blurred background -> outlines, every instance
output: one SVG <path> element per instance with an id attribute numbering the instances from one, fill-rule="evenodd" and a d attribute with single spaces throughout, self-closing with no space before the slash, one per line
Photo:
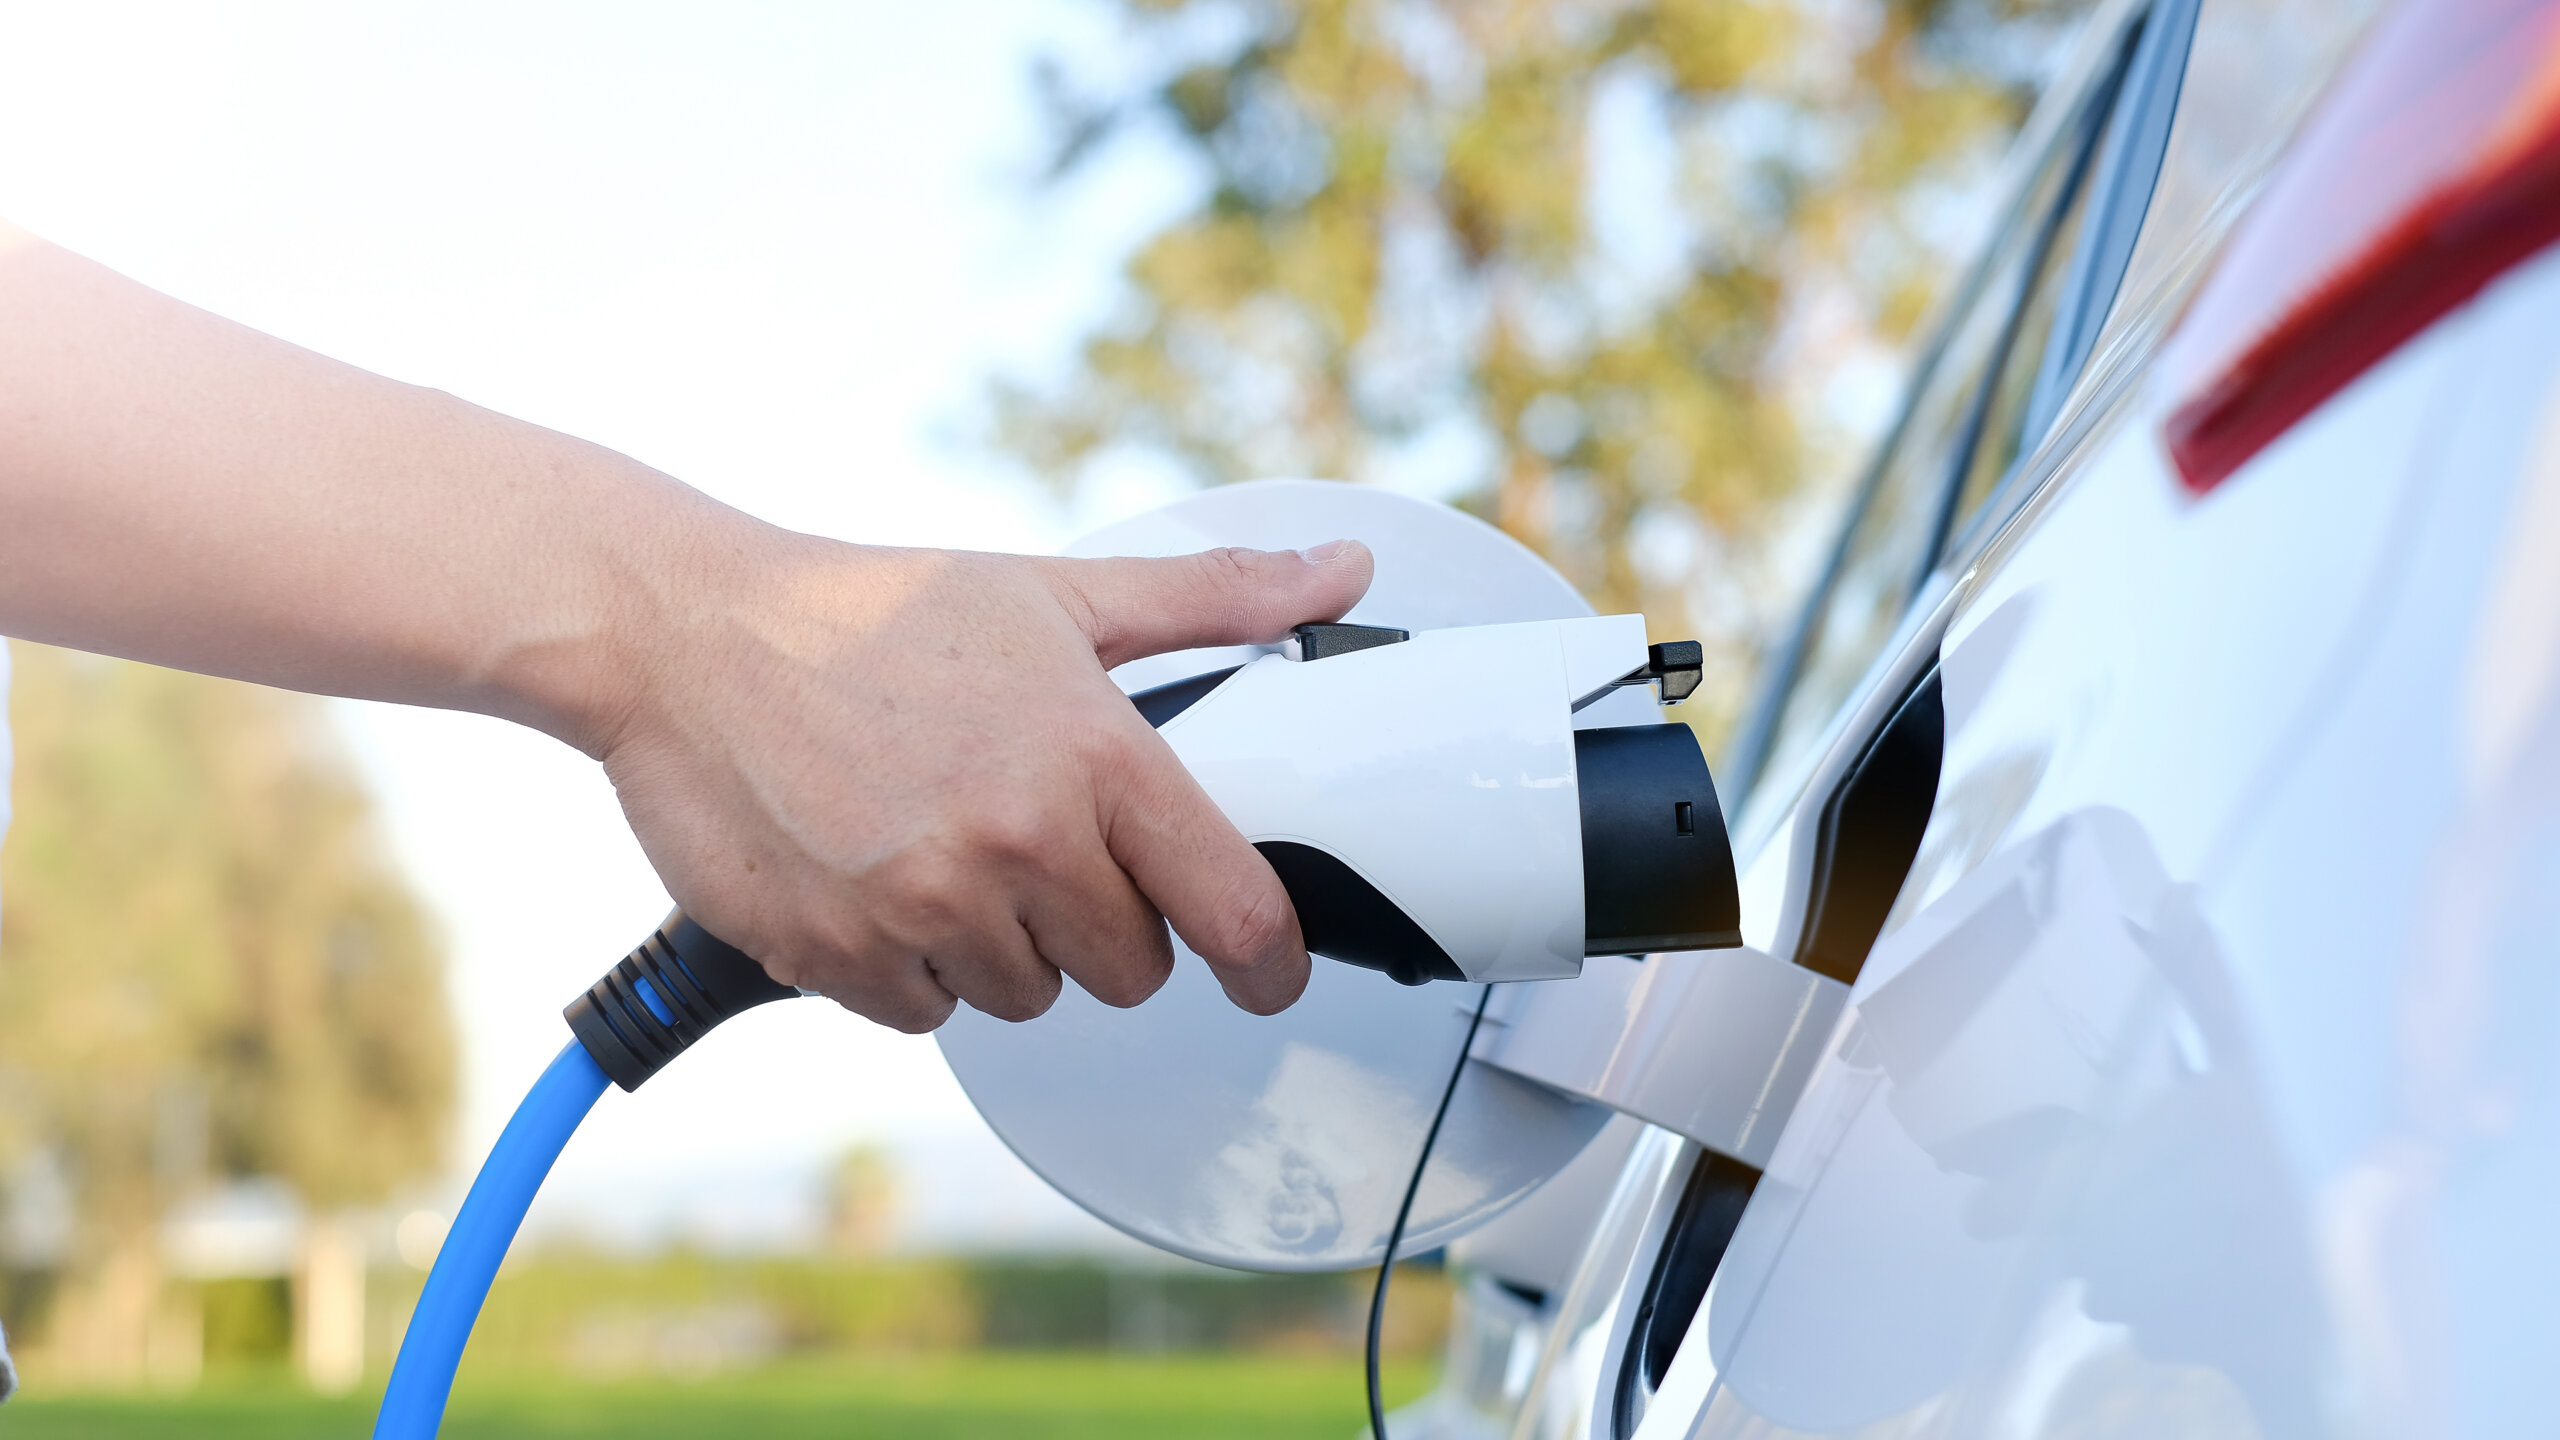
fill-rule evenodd
<path id="1" fill-rule="evenodd" d="M 779 524 L 861 541 L 1034 551 L 1207 483 L 1288 474 L 1383 486 L 1468 508 L 1542 550 L 1605 609 L 1644 609 L 1659 633 L 1706 639 L 1711 673 L 1684 712 L 1715 753 L 1822 549 L 1939 291 L 1984 227 L 2005 144 L 2085 7 L 2072 0 L 951 0 L 938 4 L 45 4 L 0 2 L 0 214 L 185 300 L 334 356 L 616 447 Z M 11 1433 L 358 1433 L 462 1185 L 525 1085 L 562 1040 L 557 1007 L 653 925 L 666 903 L 594 766 L 544 738 L 480 718 L 304 698 L 12 642 L 15 817 L 0 858 L 0 1311 L 34 1393 L 10 1406 Z M 717 1033 L 638 1105 L 603 1104 L 539 1201 L 473 1347 L 452 1433 L 554 1434 L 621 1405 L 625 1432 L 1130 1433 L 1347 1434 L 1357 1425 L 1361 1277 L 1242 1278 L 1146 1253 L 1048 1193 L 978 1122 L 932 1046 L 819 1006 L 790 1006 Z M 1427 1385 L 1446 1293 L 1427 1272 L 1399 1288 L 1393 1391 Z"/>

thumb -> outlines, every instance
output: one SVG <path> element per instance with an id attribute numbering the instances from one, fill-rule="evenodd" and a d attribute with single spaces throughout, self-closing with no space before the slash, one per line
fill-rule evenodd
<path id="1" fill-rule="evenodd" d="M 1050 561 L 1050 580 L 1083 628 L 1105 669 L 1147 655 L 1202 646 L 1276 642 L 1297 624 L 1335 620 L 1355 604 L 1369 587 L 1374 565 L 1369 549 L 1356 541 L 1338 540 L 1300 552 L 1226 548 L 1177 557 Z"/>

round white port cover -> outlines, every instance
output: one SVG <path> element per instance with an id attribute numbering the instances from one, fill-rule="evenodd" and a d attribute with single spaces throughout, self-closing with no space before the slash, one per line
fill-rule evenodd
<path id="1" fill-rule="evenodd" d="M 991 1019 L 964 1006 L 937 1033 L 944 1054 L 971 1099 L 1003 1140 L 1045 1180 L 1099 1218 L 1151 1245 L 1210 1263 L 1255 1270 L 1331 1270 L 1376 1262 L 1480 990 L 1449 981 L 1405 988 L 1377 973 L 1318 958 L 1305 997 L 1278 1016 L 1255 1017 L 1232 1006 L 1200 960 L 1177 943 L 1176 971 L 1158 995 L 1132 1010 L 1110 1009 L 1069 983 L 1048 1015 L 1021 1025 Z M 1086 536 L 1067 548 L 1071 556 L 1173 555 L 1214 547 L 1303 548 L 1345 536 L 1366 542 L 1378 558 L 1374 584 L 1348 621 L 1417 630 L 1590 615 L 1590 605 L 1541 558 L 1493 528 L 1446 506 L 1334 481 L 1267 481 L 1214 488 Z M 1482 1065 L 1469 1065 L 1455 1096 L 1399 1253 L 1412 1254 L 1459 1236 L 1519 1200 L 1581 1152 L 1609 1113 Z M 1263 651 L 1239 646 L 1153 657 L 1121 667 L 1113 677 L 1131 691 L 1239 663 Z M 1652 705 L 1632 689 L 1588 707 L 1581 722 L 1628 723 L 1655 718 Z"/>

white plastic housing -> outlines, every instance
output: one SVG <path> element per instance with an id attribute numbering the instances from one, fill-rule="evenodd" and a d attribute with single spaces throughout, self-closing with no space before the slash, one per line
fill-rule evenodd
<path id="1" fill-rule="evenodd" d="M 1164 725 L 1163 737 L 1248 841 L 1294 841 L 1324 850 L 1345 863 L 1422 927 L 1474 982 L 1568 979 L 1581 973 L 1585 935 L 1580 812 L 1576 784 L 1573 710 L 1648 663 L 1644 618 L 1622 615 L 1422 631 L 1407 641 L 1310 662 L 1266 654 Z"/>

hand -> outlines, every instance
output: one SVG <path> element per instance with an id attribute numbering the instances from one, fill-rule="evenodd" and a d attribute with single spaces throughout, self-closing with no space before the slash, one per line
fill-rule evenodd
<path id="1" fill-rule="evenodd" d="M 1277 641 L 1295 624 L 1339 618 L 1367 589 L 1372 561 L 1364 546 L 1344 541 L 1306 553 L 1226 550 L 1171 559 L 1059 560 L 850 546 L 767 530 L 741 581 L 713 587 L 717 603 L 685 605 L 613 719 L 592 738 L 650 860 L 686 913 L 759 960 L 777 980 L 823 993 L 853 1011 L 910 1033 L 935 1029 L 960 1001 L 1011 1021 L 1045 1013 L 1067 975 L 1108 1005 L 1134 1006 L 1160 988 L 1174 963 L 1164 921 L 1209 963 L 1233 1002 L 1254 1013 L 1276 1013 L 1302 993 L 1310 966 L 1287 892 L 1104 673 L 1143 655 L 1203 645 Z"/>

